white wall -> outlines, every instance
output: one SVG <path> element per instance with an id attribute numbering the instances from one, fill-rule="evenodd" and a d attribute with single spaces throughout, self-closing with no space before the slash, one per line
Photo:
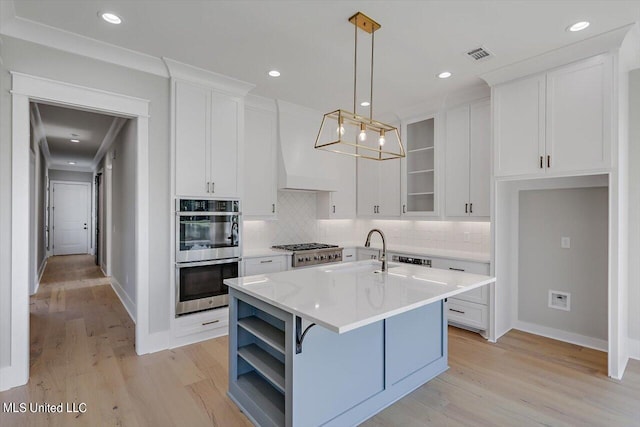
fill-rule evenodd
<path id="1" fill-rule="evenodd" d="M 519 216 L 518 320 L 542 326 L 606 341 L 608 332 L 608 188 L 593 188 L 521 191 L 519 201 Z M 548 308 L 548 290 L 570 292 L 570 311 Z M 570 249 L 561 248 L 561 237 L 570 237 Z"/>
<path id="2" fill-rule="evenodd" d="M 11 123 L 11 97 L 8 90 L 11 86 L 10 70 L 150 100 L 149 137 L 149 179 L 150 183 L 149 206 L 149 257 L 151 261 L 149 274 L 150 292 L 149 309 L 149 323 L 150 333 L 169 330 L 169 279 L 171 271 L 169 264 L 169 217 L 170 213 L 169 158 L 169 83 L 168 79 L 8 37 L 3 37 L 1 46 L 4 65 L 1 76 L 0 109 L 0 180 L 0 211 L 0 368 L 10 364 L 10 296 L 11 272 L 10 268 L 11 252 L 11 205 L 4 202 L 11 199 L 11 128 L 6 124 Z"/>
<path id="3" fill-rule="evenodd" d="M 136 122 L 129 119 L 120 132 L 106 156 L 111 159 L 112 183 L 111 229 L 103 231 L 111 240 L 111 254 L 112 258 L 110 264 L 111 274 L 115 281 L 113 285 L 131 316 L 135 319 L 136 290 L 135 277 L 136 258 L 135 253 L 135 209 L 136 203 L 135 194 L 136 160 Z"/>
<path id="4" fill-rule="evenodd" d="M 84 182 L 93 183 L 93 174 L 90 172 L 83 172 L 62 170 L 50 169 L 49 172 L 49 179 L 53 181 L 67 181 Z"/>

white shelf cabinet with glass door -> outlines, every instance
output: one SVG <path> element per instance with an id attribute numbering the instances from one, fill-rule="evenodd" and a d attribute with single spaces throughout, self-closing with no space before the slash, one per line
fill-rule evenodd
<path id="1" fill-rule="evenodd" d="M 436 216 L 438 211 L 437 160 L 437 116 L 433 115 L 426 118 L 405 122 L 403 134 L 406 147 L 406 157 L 402 162 L 402 214 L 406 216 Z"/>

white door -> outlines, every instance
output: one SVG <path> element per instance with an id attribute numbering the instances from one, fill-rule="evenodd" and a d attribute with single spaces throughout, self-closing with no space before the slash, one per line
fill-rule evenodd
<path id="1" fill-rule="evenodd" d="M 486 217 L 490 216 L 490 161 L 491 157 L 490 108 L 490 101 L 488 100 L 471 105 L 470 110 L 470 160 L 469 179 L 470 209 L 470 216 L 482 217 Z"/>
<path id="2" fill-rule="evenodd" d="M 275 111 L 269 111 L 251 107 L 245 107 L 245 137 L 244 196 L 242 209 L 245 216 L 274 216 L 277 197 L 277 152 L 277 119 Z"/>
<path id="3" fill-rule="evenodd" d="M 89 253 L 89 222 L 90 200 L 90 185 L 87 183 L 62 183 L 58 182 L 53 184 L 53 240 L 54 244 L 53 251 L 54 255 L 85 254 Z"/>
<path id="4" fill-rule="evenodd" d="M 357 158 L 357 216 L 374 216 L 377 212 L 379 184 L 380 162 L 372 160 Z"/>
<path id="5" fill-rule="evenodd" d="M 211 149 L 210 153 L 211 159 L 210 179 L 211 183 L 211 192 L 215 197 L 230 196 L 237 196 L 238 192 L 237 182 L 238 160 L 239 120 L 241 103 L 240 99 L 211 91 Z"/>
<path id="6" fill-rule="evenodd" d="M 379 175 L 378 214 L 389 217 L 392 216 L 400 216 L 401 209 L 400 176 L 401 172 L 400 167 L 400 161 L 396 160 L 379 161 L 369 160 L 364 161 L 379 163 Z"/>

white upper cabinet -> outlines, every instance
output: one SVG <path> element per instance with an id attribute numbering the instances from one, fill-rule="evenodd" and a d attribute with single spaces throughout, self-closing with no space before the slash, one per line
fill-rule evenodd
<path id="1" fill-rule="evenodd" d="M 241 98 L 230 96 L 200 85 L 184 81 L 176 81 L 175 89 L 176 185 L 176 194 L 180 196 L 211 197 L 235 197 L 239 196 L 238 181 L 238 145 L 240 133 Z"/>
<path id="2" fill-rule="evenodd" d="M 261 100 L 260 104 L 251 102 L 252 97 L 246 100 L 245 113 L 245 136 L 243 212 L 244 216 L 275 217 L 277 209 L 276 203 L 277 199 L 277 160 L 276 156 L 277 144 L 277 112 L 274 100 Z"/>
<path id="3" fill-rule="evenodd" d="M 334 154 L 333 165 L 332 170 L 338 175 L 338 187 L 337 191 L 331 192 L 317 192 L 317 215 L 318 219 L 351 219 L 356 217 L 356 161 L 355 157 L 344 155 Z"/>
<path id="4" fill-rule="evenodd" d="M 611 128 L 612 60 L 610 56 L 601 55 L 596 57 L 552 71 L 547 74 L 547 83 L 546 122 L 547 126 L 546 145 L 546 153 L 549 157 L 548 171 L 561 172 L 600 169 L 610 167 L 611 159 Z"/>
<path id="5" fill-rule="evenodd" d="M 446 112 L 445 159 L 445 217 L 461 217 L 465 216 L 482 217 L 488 217 L 490 212 L 490 105 L 489 99 L 464 106 Z"/>
<path id="6" fill-rule="evenodd" d="M 241 197 L 242 179 L 240 160 L 244 141 L 244 96 L 255 86 L 241 81 L 187 65 L 167 58 L 163 58 L 171 76 L 172 90 L 172 109 L 173 161 L 175 180 L 175 195 L 179 197 Z"/>
<path id="7" fill-rule="evenodd" d="M 176 149 L 175 156 L 176 166 L 176 194 L 183 196 L 205 196 L 209 194 L 210 186 L 209 174 L 211 157 L 210 152 L 211 147 L 208 140 L 210 108 L 210 92 L 199 86 L 184 82 L 177 82 L 175 89 L 175 127 Z"/>
<path id="8" fill-rule="evenodd" d="M 545 144 L 544 103 L 545 97 L 545 75 L 522 79 L 495 87 L 493 92 L 494 108 L 495 176 L 506 176 L 544 173 L 540 159 L 544 156 Z"/>
<path id="9" fill-rule="evenodd" d="M 391 160 L 379 161 L 357 158 L 357 215 L 361 217 L 398 217 L 400 213 L 400 162 L 396 159 Z"/>
<path id="10" fill-rule="evenodd" d="M 600 55 L 595 57 L 558 68 L 547 73 L 514 81 L 496 86 L 493 91 L 494 109 L 495 173 L 498 177 L 521 175 L 561 174 L 603 171 L 611 167 L 611 150 L 612 56 Z"/>
<path id="11" fill-rule="evenodd" d="M 406 215 L 437 215 L 437 143 L 437 127 L 438 121 L 434 115 L 423 119 L 407 122 L 404 127 L 404 131 L 406 146 L 406 157 L 401 161 L 402 167 L 402 184 L 401 188 L 402 198 L 402 213 Z"/>

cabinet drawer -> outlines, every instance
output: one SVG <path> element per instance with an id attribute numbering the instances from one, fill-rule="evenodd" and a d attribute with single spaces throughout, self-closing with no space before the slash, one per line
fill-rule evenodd
<path id="1" fill-rule="evenodd" d="M 212 310 L 204 312 L 183 316 L 177 319 L 176 318 L 175 337 L 182 337 L 207 332 L 212 332 L 219 329 L 225 329 L 225 331 L 219 334 L 226 334 L 226 330 L 228 327 L 228 307 L 218 309 Z"/>
<path id="2" fill-rule="evenodd" d="M 343 249 L 343 262 L 349 262 L 356 261 L 357 257 L 356 250 L 355 248 L 347 248 Z"/>
<path id="3" fill-rule="evenodd" d="M 449 322 L 484 330 L 488 330 L 488 309 L 486 305 L 483 305 L 460 300 L 456 298 L 449 298 L 447 306 L 447 317 Z"/>
<path id="4" fill-rule="evenodd" d="M 490 269 L 489 264 L 485 263 L 477 262 L 454 260 L 443 258 L 435 258 L 435 256 L 432 260 L 432 267 L 435 268 L 448 269 L 476 274 L 489 275 Z"/>
<path id="5" fill-rule="evenodd" d="M 286 256 L 269 256 L 271 257 L 250 258 L 244 260 L 244 276 L 272 273 L 283 271 L 287 269 L 286 264 L 288 257 Z"/>
<path id="6" fill-rule="evenodd" d="M 488 284 L 475 289 L 456 295 L 454 299 L 461 300 L 486 305 L 488 305 L 488 299 L 489 301 L 488 294 L 489 294 L 488 289 Z"/>

